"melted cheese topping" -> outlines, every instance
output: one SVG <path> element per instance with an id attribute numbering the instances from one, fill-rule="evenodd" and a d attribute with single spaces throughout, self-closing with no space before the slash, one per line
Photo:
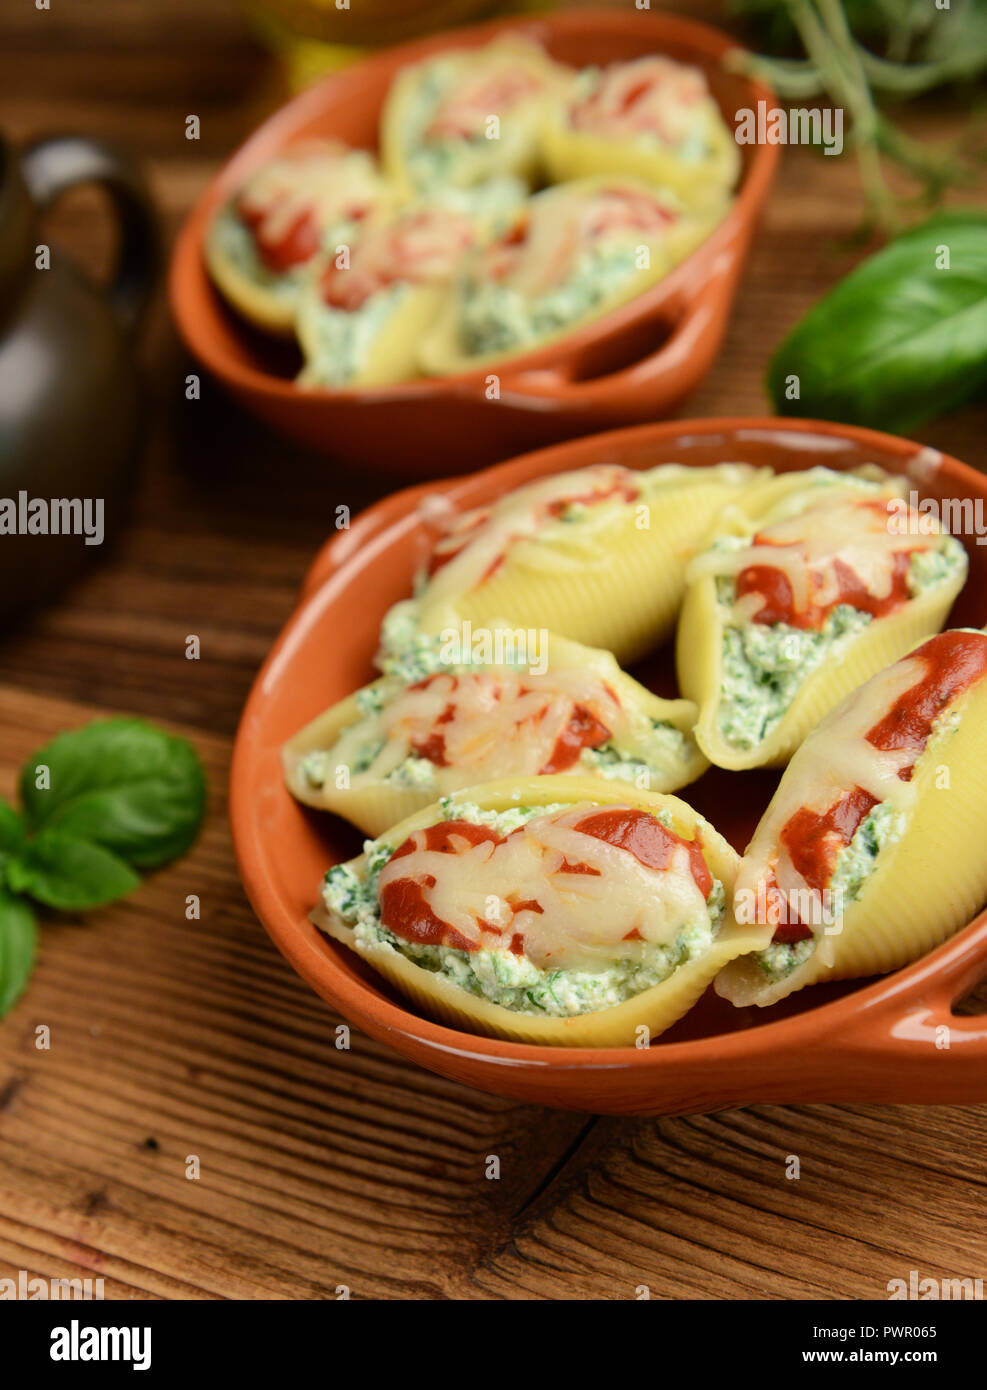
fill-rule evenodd
<path id="1" fill-rule="evenodd" d="M 534 774 L 568 768 L 549 766 L 562 736 L 579 710 L 585 711 L 604 728 L 597 744 L 622 731 L 628 720 L 615 693 L 601 681 L 582 672 L 555 670 L 542 676 L 503 669 L 457 674 L 439 674 L 408 688 L 387 705 L 375 719 L 358 725 L 361 739 L 378 733 L 387 743 L 365 776 L 373 777 L 400 764 L 411 752 L 426 757 L 438 750 L 442 765 L 468 770 L 477 782 L 514 774 Z"/>
<path id="2" fill-rule="evenodd" d="M 569 190 L 563 189 L 533 198 L 508 231 L 490 246 L 479 259 L 475 273 L 477 281 L 493 281 L 507 286 L 533 301 L 566 282 L 578 270 L 585 253 L 597 247 L 654 245 L 679 216 L 678 208 L 664 195 L 617 184 L 610 188 Z"/>
<path id="3" fill-rule="evenodd" d="M 380 199 L 382 186 L 371 156 L 333 141 L 311 140 L 291 147 L 280 157 L 264 165 L 251 175 L 235 200 L 236 209 L 263 242 L 276 243 L 288 234 L 301 217 L 307 213 L 315 217 L 320 230 L 328 229 L 333 223 L 365 215 Z"/>
<path id="4" fill-rule="evenodd" d="M 545 76 L 517 65 L 506 57 L 495 59 L 479 70 L 464 65 L 457 79 L 441 96 L 434 109 L 426 131 L 427 138 L 435 140 L 466 140 L 482 137 L 485 132 L 485 124 L 491 115 L 503 116 L 519 103 L 538 94 L 546 85 Z"/>
<path id="5" fill-rule="evenodd" d="M 622 507 L 637 498 L 647 474 L 639 474 L 618 465 L 601 464 L 574 471 L 555 474 L 507 494 L 490 507 L 473 510 L 456 517 L 433 549 L 433 575 L 428 590 L 428 600 L 457 596 L 475 587 L 496 570 L 511 547 L 553 525 L 565 528 L 570 538 L 573 528 L 558 519 L 565 506 L 577 501 L 594 511 L 605 509 L 607 518 L 613 517 L 608 503 Z"/>
<path id="6" fill-rule="evenodd" d="M 614 136 L 646 133 L 671 146 L 676 146 L 688 139 L 695 126 L 697 105 L 710 96 L 704 74 L 698 69 L 680 64 L 664 56 L 654 55 L 625 63 L 613 64 L 603 70 L 589 94 L 572 104 L 569 114 L 570 124 L 577 130 Z"/>
<path id="7" fill-rule="evenodd" d="M 367 228 L 353 246 L 348 267 L 342 268 L 332 261 L 321 280 L 322 298 L 331 306 L 349 311 L 359 309 L 372 295 L 393 284 L 402 282 L 420 284 L 441 282 L 451 277 L 476 238 L 476 225 L 470 217 L 443 206 L 412 209 L 384 224 Z"/>
<path id="8" fill-rule="evenodd" d="M 411 837 L 418 847 L 391 860 L 380 873 L 379 889 L 404 878 L 419 883 L 430 910 L 474 949 L 503 949 L 516 935 L 521 937 L 524 955 L 538 968 L 591 969 L 641 954 L 648 944 L 671 944 L 684 927 L 708 914 L 705 900 L 692 875 L 688 848 L 677 846 L 668 865 L 660 870 L 649 868 L 624 849 L 573 828 L 598 806 L 586 805 L 533 818 L 498 844 L 488 840 L 472 845 L 461 839 L 454 854 L 423 849 L 424 831 Z"/>
<path id="9" fill-rule="evenodd" d="M 840 561 L 858 577 L 869 595 L 877 601 L 889 598 L 895 585 L 895 556 L 930 548 L 931 542 L 914 535 L 903 535 L 889 525 L 888 498 L 828 496 L 797 514 L 761 528 L 749 546 L 735 549 L 709 549 L 690 564 L 689 582 L 703 575 L 736 576 L 746 569 L 762 566 L 782 573 L 790 586 L 795 612 L 804 612 L 811 607 L 824 611 L 839 602 L 843 587 L 836 561 Z M 734 608 L 730 620 L 735 626 L 750 622 L 761 605 L 761 596 L 748 593 Z"/>
<path id="10" fill-rule="evenodd" d="M 429 142 L 472 141 L 486 137 L 486 123 L 491 116 L 506 117 L 523 112 L 550 87 L 562 81 L 566 69 L 553 67 L 540 45 L 512 34 L 492 42 L 482 48 L 451 54 L 443 54 L 421 65 L 422 80 L 438 90 L 423 121 L 406 121 L 407 139 L 416 141 L 423 138 Z"/>

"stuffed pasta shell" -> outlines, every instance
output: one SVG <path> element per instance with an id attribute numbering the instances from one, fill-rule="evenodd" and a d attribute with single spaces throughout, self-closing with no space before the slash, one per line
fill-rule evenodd
<path id="1" fill-rule="evenodd" d="M 353 241 L 322 261 L 297 300 L 296 332 L 306 361 L 297 384 L 308 387 L 347 387 L 391 384 L 417 376 L 420 342 L 448 294 L 450 282 L 466 256 L 508 218 L 525 193 L 515 180 L 501 180 L 478 190 L 442 190 L 371 219 L 355 233 Z"/>
<path id="2" fill-rule="evenodd" d="M 954 630 L 938 634 L 861 686 L 813 732 L 792 759 L 746 853 L 738 876 L 734 908 L 739 920 L 767 922 L 774 931 L 771 946 L 727 966 L 716 981 L 717 992 L 737 1005 L 769 1005 L 814 982 L 890 972 L 918 958 L 966 924 L 987 899 L 987 679 L 987 636 L 978 631 Z"/>
<path id="3" fill-rule="evenodd" d="M 448 625 L 450 610 L 455 621 L 469 620 L 475 628 L 502 620 L 524 628 L 546 629 L 577 642 L 609 650 L 625 665 L 670 634 L 684 588 L 686 563 L 702 540 L 718 507 L 756 474 L 743 463 L 699 468 L 668 464 L 639 472 L 608 463 L 544 477 L 511 492 L 490 505 L 444 518 L 412 600 L 396 606 L 383 624 L 382 648 L 385 653 L 406 647 L 420 632 L 433 633 Z"/>
<path id="4" fill-rule="evenodd" d="M 753 489 L 719 515 L 706 549 L 692 560 L 678 628 L 677 665 L 681 692 L 700 706 L 696 739 L 713 764 L 732 769 L 784 764 L 812 727 L 852 689 L 941 626 L 966 577 L 968 562 L 962 544 L 906 504 L 902 479 L 845 474 L 820 468 L 783 476 Z"/>
<path id="5" fill-rule="evenodd" d="M 501 235 L 465 265 L 441 317 L 422 345 L 422 366 L 430 374 L 461 372 L 539 347 L 611 311 L 659 281 L 705 238 L 719 215 L 689 213 L 673 193 L 616 175 L 553 186 L 536 194 L 523 205 Z"/>
<path id="6" fill-rule="evenodd" d="M 538 173 L 540 116 L 543 104 L 563 91 L 571 70 L 554 63 L 539 45 L 518 36 L 503 36 L 482 48 L 444 52 L 407 67 L 397 77 L 387 97 L 381 121 L 381 158 L 388 176 L 408 195 L 440 185 L 466 187 L 500 176 L 514 175 L 531 183 Z"/>
<path id="7" fill-rule="evenodd" d="M 594 776 L 656 791 L 670 791 L 698 778 L 708 765 L 690 736 L 696 709 L 689 701 L 660 699 L 620 670 L 612 655 L 544 634 L 533 634 L 537 653 L 520 649 L 526 635 L 499 626 L 484 637 L 499 665 L 485 662 L 470 633 L 452 627 L 398 662 L 395 670 L 319 716 L 284 747 L 285 779 L 294 795 L 307 804 L 337 812 L 373 836 L 445 795 L 474 784 L 506 777 L 550 774 Z"/>
<path id="8" fill-rule="evenodd" d="M 228 301 L 247 319 L 268 332 L 291 335 L 299 293 L 313 262 L 325 251 L 333 252 L 338 242 L 348 240 L 367 217 L 394 203 L 394 192 L 379 173 L 373 155 L 329 140 L 309 140 L 289 147 L 279 157 L 261 165 L 212 219 L 205 240 L 205 259 L 212 279 Z"/>
<path id="9" fill-rule="evenodd" d="M 566 100 L 546 107 L 543 129 L 543 148 L 547 170 L 553 182 L 600 174 L 633 176 L 675 191 L 688 206 L 716 205 L 733 188 L 740 170 L 739 150 L 700 69 L 679 63 L 663 55 L 649 55 L 629 61 L 584 69 L 573 79 Z"/>
<path id="10" fill-rule="evenodd" d="M 722 965 L 744 951 L 758 949 L 770 939 L 770 927 L 738 928 L 729 909 L 738 856 L 713 828 L 684 803 L 673 797 L 564 776 L 490 782 L 420 812 L 369 844 L 358 859 L 329 870 L 312 922 L 357 953 L 424 1012 L 451 1026 L 525 1042 L 577 1046 L 631 1046 L 657 1035 L 687 1012 Z"/>

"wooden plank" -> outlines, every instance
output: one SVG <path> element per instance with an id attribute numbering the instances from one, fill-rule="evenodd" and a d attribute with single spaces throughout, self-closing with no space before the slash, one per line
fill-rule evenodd
<path id="1" fill-rule="evenodd" d="M 888 1298 L 888 1282 L 917 1269 L 922 1277 L 978 1277 L 984 1274 L 985 1246 L 982 1212 L 987 1176 L 982 1156 L 987 1127 L 985 1109 L 842 1107 L 762 1108 L 637 1124 L 601 1121 L 595 1160 L 547 1195 L 500 1249 L 484 1258 L 470 1281 L 479 1296 L 633 1299 L 644 1285 L 652 1298 Z M 800 1161 L 799 1179 L 786 1176 L 792 1155 Z"/>

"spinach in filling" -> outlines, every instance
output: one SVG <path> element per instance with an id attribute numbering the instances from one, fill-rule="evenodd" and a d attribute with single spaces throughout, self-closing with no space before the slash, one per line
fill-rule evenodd
<path id="1" fill-rule="evenodd" d="M 368 718 L 378 714 L 396 693 L 434 674 L 486 669 L 484 662 L 472 662 L 470 652 L 461 652 L 461 660 L 451 665 L 443 655 L 443 637 L 419 632 L 413 612 L 399 604 L 390 610 L 385 621 L 378 664 L 393 684 L 389 691 L 382 682 L 363 689 L 356 695 L 359 712 Z M 651 775 L 662 775 L 688 757 L 688 738 L 669 721 L 651 720 L 654 755 L 651 764 L 627 754 L 612 742 L 581 751 L 580 762 L 584 769 L 608 779 L 648 786 Z M 397 786 L 430 789 L 436 784 L 436 765 L 426 758 L 411 753 L 383 779 Z M 311 752 L 302 762 L 301 773 L 313 787 L 321 787 L 332 773 L 330 749 Z M 351 777 L 368 771 L 383 749 L 384 741 L 369 735 L 349 769 Z M 516 669 L 524 669 L 524 662 L 516 661 Z"/>
<path id="2" fill-rule="evenodd" d="M 470 281 L 462 287 L 460 318 L 461 341 L 466 354 L 477 355 L 511 351 L 536 343 L 579 321 L 624 289 L 639 272 L 637 246 L 597 246 L 585 252 L 562 283 L 547 293 L 532 299 L 510 285 L 484 281 Z"/>
<path id="3" fill-rule="evenodd" d="M 388 322 L 397 311 L 408 294 L 409 286 L 404 282 L 377 290 L 358 309 L 346 311 L 324 304 L 314 297 L 305 303 L 302 311 L 311 344 L 306 365 L 298 378 L 299 384 L 310 386 L 343 386 L 367 365 Z"/>
<path id="4" fill-rule="evenodd" d="M 326 873 L 322 896 L 326 907 L 353 928 L 355 947 L 383 946 L 393 949 L 422 968 L 441 975 L 469 993 L 519 1013 L 556 1018 L 570 1017 L 614 1006 L 667 979 L 680 966 L 702 954 L 716 937 L 725 909 L 724 884 L 715 879 L 705 910 L 698 919 L 686 925 L 671 944 L 652 946 L 642 958 L 617 960 L 604 971 L 540 970 L 526 958 L 505 950 L 468 951 L 413 944 L 389 931 L 379 920 L 378 893 L 379 874 L 395 850 L 382 841 L 366 842 L 367 865 L 363 882 L 344 864 Z M 443 816 L 494 825 L 504 835 L 533 817 L 567 809 L 564 805 L 513 808 L 504 812 L 483 811 L 477 805 L 442 799 Z M 666 812 L 659 819 L 670 821 Z"/>
<path id="5" fill-rule="evenodd" d="M 820 630 L 807 630 L 783 623 L 731 625 L 728 620 L 723 631 L 721 690 L 718 724 L 721 735 L 734 748 L 747 751 L 763 741 L 784 717 L 806 679 L 847 639 L 858 633 L 872 621 L 871 615 L 844 603 L 831 611 Z M 955 579 L 967 563 L 964 548 L 953 536 L 942 536 L 938 548 L 913 553 L 909 563 L 908 588 L 913 598 L 940 584 Z M 722 611 L 728 612 L 735 602 L 735 582 L 721 575 L 717 580 L 717 598 Z"/>
<path id="6" fill-rule="evenodd" d="M 595 775 L 648 787 L 651 774 L 663 772 L 686 759 L 688 755 L 688 742 L 685 735 L 668 721 L 651 720 L 654 755 L 651 764 L 630 756 L 610 741 L 597 748 L 584 748 L 580 754 L 580 763 Z"/>
<path id="7" fill-rule="evenodd" d="M 719 732 L 732 747 L 748 751 L 764 740 L 783 718 L 808 676 L 817 669 L 839 641 L 866 628 L 872 616 L 843 603 L 831 612 L 819 631 L 807 630 L 783 623 L 725 626 L 723 633 L 721 696 L 718 717 Z M 734 581 L 721 578 L 717 580 L 719 602 L 733 605 Z"/>
<path id="8" fill-rule="evenodd" d="M 886 800 L 874 807 L 860 823 L 849 844 L 838 854 L 829 887 L 835 912 L 841 913 L 861 896 L 876 867 L 880 852 L 900 841 L 906 827 L 906 815 Z M 756 957 L 760 967 L 771 983 L 781 980 L 805 963 L 815 949 L 816 941 L 814 937 L 794 943 L 774 943 Z"/>

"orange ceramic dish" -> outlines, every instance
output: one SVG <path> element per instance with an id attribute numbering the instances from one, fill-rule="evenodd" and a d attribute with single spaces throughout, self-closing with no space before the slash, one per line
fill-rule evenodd
<path id="1" fill-rule="evenodd" d="M 281 772 L 280 746 L 313 716 L 369 679 L 380 619 L 390 604 L 407 595 L 425 540 L 415 506 L 426 494 L 442 492 L 461 508 L 475 507 L 541 475 L 609 461 L 640 469 L 671 461 L 700 466 L 741 459 L 783 471 L 819 465 L 845 470 L 869 461 L 908 478 L 920 496 L 987 499 L 987 479 L 961 463 L 898 438 L 827 423 L 751 419 L 671 422 L 589 438 L 521 457 L 473 477 L 408 489 L 369 509 L 320 552 L 305 583 L 301 602 L 263 668 L 246 706 L 234 749 L 230 811 L 236 851 L 249 898 L 275 943 L 304 978 L 350 1021 L 425 1067 L 489 1091 L 523 1100 L 599 1113 L 650 1114 L 702 1111 L 738 1104 L 777 1102 L 987 1102 L 987 1020 L 954 1015 L 951 1007 L 987 973 L 987 912 L 912 966 L 874 982 L 813 986 L 768 1010 L 733 1007 L 710 990 L 690 1014 L 649 1048 L 563 1049 L 474 1036 L 420 1017 L 354 954 L 322 935 L 308 920 L 325 869 L 360 852 L 362 837 L 339 821 L 302 808 L 286 789 Z M 734 774 L 713 769 L 686 791 L 687 800 L 741 851 L 772 794 L 778 775 L 762 770 Z M 987 616 L 987 551 L 971 545 L 969 578 L 949 622 L 980 627 Z M 670 658 L 635 673 L 667 695 Z M 941 1025 L 950 1027 L 950 1048 L 941 1047 Z"/>
<path id="2" fill-rule="evenodd" d="M 488 367 L 380 388 L 301 391 L 292 380 L 301 364 L 295 352 L 252 331 L 224 304 L 209 278 L 203 253 L 204 238 L 214 211 L 229 199 L 252 171 L 297 141 L 317 136 L 337 138 L 357 148 L 375 148 L 381 109 L 390 84 L 405 65 L 442 50 L 483 45 L 504 31 L 519 32 L 539 40 L 552 58 L 575 67 L 621 61 L 657 51 L 702 69 L 730 130 L 737 110 L 774 99 L 768 88 L 725 70 L 722 58 L 737 46 L 729 37 L 701 24 L 630 8 L 629 12 L 579 11 L 528 21 L 508 20 L 438 35 L 390 50 L 314 86 L 276 113 L 242 146 L 209 187 L 186 221 L 174 248 L 169 285 L 173 317 L 189 350 L 249 409 L 293 440 L 348 459 L 418 476 L 464 471 L 462 440 L 470 439 L 470 464 L 482 464 L 534 446 L 594 430 L 658 418 L 671 412 L 706 373 L 719 349 L 741 268 L 779 156 L 777 145 L 743 145 L 741 181 L 729 213 L 706 241 L 654 287 L 568 335 L 505 363 L 500 373 L 500 399 L 489 399 Z"/>

